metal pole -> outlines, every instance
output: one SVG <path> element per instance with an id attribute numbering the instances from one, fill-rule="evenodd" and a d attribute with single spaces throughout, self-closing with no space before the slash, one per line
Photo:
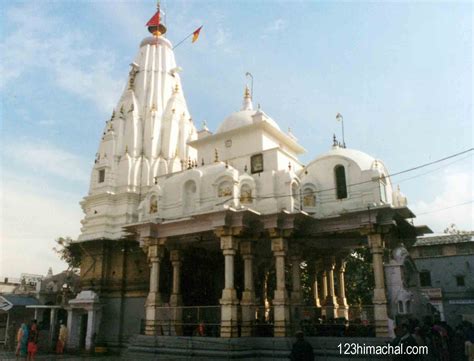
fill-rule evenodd
<path id="1" fill-rule="evenodd" d="M 253 96 L 254 92 L 254 80 L 253 76 L 250 72 L 246 72 L 246 76 L 251 78 L 251 100 L 255 99 L 254 98 Z"/>

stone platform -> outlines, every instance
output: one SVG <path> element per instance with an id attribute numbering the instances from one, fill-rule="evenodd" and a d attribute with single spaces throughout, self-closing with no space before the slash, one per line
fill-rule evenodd
<path id="1" fill-rule="evenodd" d="M 221 338 L 198 337 L 148 336 L 139 335 L 133 338 L 127 351 L 121 356 L 125 359 L 136 360 L 212 360 L 227 360 L 231 359 L 248 360 L 288 360 L 292 345 L 296 340 L 293 338 L 251 337 L 231 338 L 227 339 Z M 350 338 L 328 337 L 307 337 L 306 340 L 312 344 L 315 352 L 315 358 L 328 361 L 337 360 L 389 360 L 391 357 L 371 356 L 340 355 L 338 345 L 346 342 L 370 345 L 384 345 L 389 339 L 381 338 Z"/>

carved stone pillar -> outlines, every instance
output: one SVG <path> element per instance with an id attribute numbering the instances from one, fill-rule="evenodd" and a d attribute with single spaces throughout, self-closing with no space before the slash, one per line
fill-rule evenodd
<path id="1" fill-rule="evenodd" d="M 234 281 L 234 260 L 236 252 L 238 248 L 238 241 L 236 237 L 231 235 L 220 233 L 220 239 L 221 247 L 225 260 L 225 287 L 222 293 L 222 297 L 220 301 L 221 307 L 221 337 L 238 337 L 238 310 L 239 302 L 235 288 Z"/>
<path id="2" fill-rule="evenodd" d="M 334 278 L 335 258 L 333 257 L 328 257 L 324 265 L 325 269 L 325 273 L 327 281 L 326 285 L 327 289 L 327 295 L 324 304 L 325 314 L 327 318 L 337 318 L 337 311 L 338 305 L 337 300 L 335 294 L 334 282 Z"/>
<path id="3" fill-rule="evenodd" d="M 252 336 L 252 326 L 255 320 L 255 292 L 253 274 L 253 263 L 254 255 L 253 242 L 249 241 L 244 241 L 240 243 L 240 252 L 244 261 L 244 291 L 242 292 L 241 309 L 242 315 L 241 336 Z"/>
<path id="4" fill-rule="evenodd" d="M 170 251 L 170 262 L 171 260 L 173 274 L 172 291 L 170 296 L 171 316 L 174 322 L 174 330 L 171 330 L 171 334 L 174 331 L 175 335 L 182 336 L 182 312 L 181 277 L 181 267 L 182 263 L 181 254 L 181 250 L 175 249 Z"/>
<path id="5" fill-rule="evenodd" d="M 383 242 L 380 234 L 370 234 L 368 237 L 369 245 L 371 250 L 373 261 L 373 267 L 375 283 L 373 299 L 376 334 L 377 337 L 384 337 L 388 336 L 388 322 L 387 303 L 385 286 L 383 260 Z"/>
<path id="6" fill-rule="evenodd" d="M 146 309 L 145 316 L 145 335 L 152 335 L 161 334 L 161 328 L 158 324 L 160 317 L 160 312 L 159 307 L 163 304 L 161 295 L 159 291 L 160 270 L 161 262 L 165 250 L 155 241 L 155 243 L 148 246 L 148 259 L 150 267 L 150 284 L 149 293 L 145 305 Z"/>
<path id="7" fill-rule="evenodd" d="M 315 307 L 320 308 L 321 308 L 321 305 L 319 291 L 319 285 L 322 283 L 317 280 L 321 277 L 319 276 L 320 268 L 320 262 L 318 261 L 316 262 L 315 263 L 314 282 L 313 289 L 314 293 Z"/>
<path id="8" fill-rule="evenodd" d="M 338 283 L 339 287 L 338 292 L 338 299 L 337 297 L 338 305 L 338 309 L 337 311 L 338 317 L 344 317 L 347 321 L 349 318 L 349 308 L 347 302 L 345 291 L 345 278 L 344 276 L 346 263 L 342 258 L 338 260 L 336 265 L 337 269 L 337 274 L 339 282 Z"/>
<path id="9" fill-rule="evenodd" d="M 300 267 L 301 261 L 300 247 L 295 245 L 292 249 L 291 263 L 292 277 L 292 284 L 291 301 L 292 305 L 300 305 L 302 302 L 303 296 L 302 298 L 301 279 L 301 271 Z"/>
<path id="10" fill-rule="evenodd" d="M 274 337 L 284 337 L 288 335 L 288 329 L 290 317 L 289 310 L 289 302 L 285 282 L 285 259 L 288 248 L 287 239 L 282 237 L 272 238 L 272 250 L 275 258 L 276 276 L 276 289 L 274 293 L 273 306 L 274 304 Z"/>

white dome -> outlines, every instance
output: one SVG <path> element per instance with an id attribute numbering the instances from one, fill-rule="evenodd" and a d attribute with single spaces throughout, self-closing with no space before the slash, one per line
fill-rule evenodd
<path id="1" fill-rule="evenodd" d="M 363 152 L 357 150 L 344 148 L 335 146 L 329 151 L 319 156 L 313 161 L 310 163 L 316 162 L 325 158 L 337 156 L 345 158 L 351 160 L 357 164 L 361 170 L 368 170 L 373 168 L 376 160 L 375 158 Z M 383 165 L 381 161 L 376 161 L 379 163 Z"/>
<path id="2" fill-rule="evenodd" d="M 237 112 L 233 113 L 226 118 L 217 129 L 216 133 L 221 133 L 229 131 L 238 128 L 253 124 L 252 116 L 256 114 L 259 111 L 251 110 L 242 110 Z M 276 122 L 272 118 L 266 117 L 263 119 L 277 129 L 280 130 L 280 129 Z"/>

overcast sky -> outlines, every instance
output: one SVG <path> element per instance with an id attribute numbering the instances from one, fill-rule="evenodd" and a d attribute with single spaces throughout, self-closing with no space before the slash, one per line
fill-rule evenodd
<path id="1" fill-rule="evenodd" d="M 202 24 L 201 38 L 194 45 L 188 41 L 175 50 L 177 62 L 184 69 L 182 74 L 183 88 L 191 114 L 198 127 L 204 119 L 213 131 L 229 113 L 239 109 L 248 70 L 255 76 L 255 101 L 285 130 L 289 127 L 308 152 L 301 160 L 308 162 L 331 147 L 333 132 L 340 136 L 340 125 L 334 118 L 338 111 L 344 115 L 347 145 L 382 159 L 392 174 L 473 147 L 472 119 L 473 87 L 472 58 L 473 8 L 470 2 L 370 3 L 346 2 L 164 1 L 169 39 L 175 44 Z M 0 276 L 18 277 L 21 272 L 45 274 L 50 265 L 56 273 L 65 267 L 52 251 L 54 239 L 60 236 L 78 237 L 82 215 L 79 202 L 87 193 L 90 173 L 104 123 L 109 117 L 126 82 L 130 63 L 135 57 L 141 39 L 148 35 L 145 24 L 155 11 L 155 1 L 20 1 L 1 2 L 2 17 L 0 45 L 1 147 L 1 253 Z M 408 196 L 410 209 L 419 214 L 416 223 L 427 224 L 438 233 L 451 223 L 456 223 L 460 229 L 473 230 L 473 204 L 458 205 L 473 200 L 473 159 L 471 154 L 391 179 Z"/>

